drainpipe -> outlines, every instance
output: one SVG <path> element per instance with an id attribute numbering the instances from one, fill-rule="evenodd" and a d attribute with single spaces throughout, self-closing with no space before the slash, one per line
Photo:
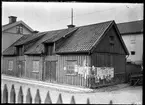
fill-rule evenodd
<path id="1" fill-rule="evenodd" d="M 42 76 L 40 80 L 43 81 L 44 81 L 44 74 L 45 76 L 44 71 L 44 61 L 45 63 L 44 58 L 44 54 L 42 50 L 41 54 L 42 60 L 42 75 L 40 76 Z"/>
<path id="2" fill-rule="evenodd" d="M 128 54 L 125 59 L 125 83 L 129 82 L 127 81 L 128 77 L 127 70 L 126 71 L 126 66 L 127 62 L 126 62 L 128 57 L 130 56 Z"/>

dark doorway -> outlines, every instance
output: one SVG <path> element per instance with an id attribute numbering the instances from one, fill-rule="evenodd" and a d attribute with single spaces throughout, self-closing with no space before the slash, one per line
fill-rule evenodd
<path id="1" fill-rule="evenodd" d="M 19 77 L 24 77 L 25 75 L 25 61 L 18 61 L 18 67 Z"/>
<path id="2" fill-rule="evenodd" d="M 46 67 L 44 75 L 45 73 L 45 81 L 56 81 L 56 61 L 46 61 Z"/>

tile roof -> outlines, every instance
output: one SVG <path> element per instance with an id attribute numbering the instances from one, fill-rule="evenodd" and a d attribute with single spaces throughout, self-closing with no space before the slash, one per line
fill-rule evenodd
<path id="1" fill-rule="evenodd" d="M 16 50 L 14 46 L 16 44 L 23 40 L 24 40 L 30 37 L 29 35 L 23 35 L 22 37 L 15 42 L 5 50 L 3 51 L 3 55 L 15 55 L 16 54 Z"/>
<path id="2" fill-rule="evenodd" d="M 143 32 L 143 20 L 140 20 L 138 21 L 126 22 L 117 24 L 117 26 L 121 34 L 135 33 L 139 32 Z"/>
<path id="3" fill-rule="evenodd" d="M 88 52 L 93 47 L 97 40 L 99 40 L 100 36 L 102 36 L 105 31 L 106 31 L 113 21 L 110 21 L 106 22 L 95 24 L 84 26 L 79 27 L 79 28 L 71 38 L 67 39 L 64 45 L 60 47 L 61 48 L 57 50 L 57 53 L 65 53 L 74 52 L 72 53 L 77 52 Z"/>
<path id="4" fill-rule="evenodd" d="M 14 43 L 14 44 L 4 51 L 4 54 L 8 55 L 9 54 L 14 54 L 15 51 L 14 46 L 17 45 L 27 44 L 29 42 L 35 42 L 35 44 L 34 44 L 23 53 L 25 54 L 41 54 L 44 50 L 44 48 L 43 43 L 47 43 L 54 42 L 62 38 L 66 38 L 68 40 L 65 40 L 61 46 L 57 49 L 55 49 L 57 54 L 64 53 L 73 53 L 82 52 L 86 52 L 90 51 L 93 47 L 99 41 L 101 37 L 111 25 L 115 23 L 114 21 L 109 21 L 101 23 L 100 23 L 83 26 L 71 28 L 56 30 L 39 33 L 34 35 L 24 36 Z M 66 37 L 69 36 L 71 37 Z M 34 40 L 37 39 L 39 40 Z"/>
<path id="5" fill-rule="evenodd" d="M 42 37 L 42 36 L 46 34 L 46 32 L 43 32 L 39 33 L 30 35 L 30 37 L 24 40 L 22 40 L 15 44 L 15 46 L 22 45 L 29 42 L 37 39 Z"/>
<path id="6" fill-rule="evenodd" d="M 43 37 L 33 46 L 31 46 L 33 47 L 24 53 L 26 54 L 40 54 L 43 50 L 44 52 L 44 47 L 42 43 L 45 42 L 45 43 L 54 42 L 62 37 L 75 30 L 76 28 L 72 29 L 64 29 L 51 31 L 45 32 L 47 33 L 43 36 L 45 37 Z"/>

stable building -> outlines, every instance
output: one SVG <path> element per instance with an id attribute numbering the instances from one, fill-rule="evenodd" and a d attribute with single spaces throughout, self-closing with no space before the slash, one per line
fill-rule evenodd
<path id="1" fill-rule="evenodd" d="M 56 83 L 66 84 L 78 86 L 89 87 L 89 84 L 94 85 L 95 87 L 103 85 L 107 85 L 113 83 L 120 83 L 125 82 L 126 74 L 126 55 L 129 54 L 124 42 L 116 25 L 115 21 L 109 21 L 105 22 L 94 24 L 84 26 L 76 27 L 73 25 L 69 25 L 67 29 L 56 30 L 38 33 L 34 34 L 30 36 L 24 36 L 19 39 L 3 52 L 4 67 L 3 74 L 15 76 L 22 78 L 34 79 L 37 80 Z M 93 74 L 94 79 L 90 83 L 90 78 Z M 111 76 L 111 78 L 107 78 Z"/>

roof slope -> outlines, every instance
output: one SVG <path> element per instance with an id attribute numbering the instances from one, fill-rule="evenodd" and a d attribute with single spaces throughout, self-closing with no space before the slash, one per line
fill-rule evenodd
<path id="1" fill-rule="evenodd" d="M 2 26 L 2 31 L 4 31 L 15 26 L 19 24 L 22 24 L 32 32 L 35 31 L 25 23 L 22 21 L 18 21 L 10 24 L 7 24 Z"/>
<path id="2" fill-rule="evenodd" d="M 96 42 L 103 34 L 108 28 L 111 24 L 114 21 L 110 21 L 106 22 L 95 24 L 84 26 L 79 27 L 79 28 L 71 38 L 69 38 L 61 48 L 57 50 L 57 53 L 64 53 L 79 52 L 88 52 L 90 49 L 91 51 L 91 49 Z"/>
<path id="3" fill-rule="evenodd" d="M 136 21 L 121 23 L 117 24 L 117 26 L 121 34 L 135 33 L 142 32 L 143 32 L 143 20 L 138 20 L 140 21 Z"/>
<path id="4" fill-rule="evenodd" d="M 16 54 L 16 50 L 14 46 L 16 46 L 14 45 L 20 42 L 20 41 L 25 40 L 31 36 L 28 35 L 23 35 L 22 37 L 15 42 L 5 50 L 3 51 L 3 55 L 15 55 Z"/>
<path id="5" fill-rule="evenodd" d="M 43 42 L 44 43 L 50 43 L 55 42 L 62 38 L 67 40 L 63 40 L 63 44 L 57 49 L 55 49 L 57 54 L 66 53 L 72 53 L 85 52 L 89 53 L 96 44 L 100 41 L 102 36 L 106 34 L 104 33 L 108 31 L 107 30 L 115 24 L 116 27 L 116 25 L 114 21 L 108 21 L 106 22 L 100 23 L 83 26 L 71 28 L 64 29 L 51 31 L 43 32 L 37 34 L 31 35 L 28 36 L 30 37 L 23 36 L 25 37 L 19 38 L 21 39 L 17 41 L 14 44 L 4 51 L 4 55 L 7 54 L 14 54 L 15 48 L 14 46 L 19 45 L 26 45 L 30 42 L 35 42 L 35 44 L 33 44 L 23 53 L 26 54 L 41 54 L 44 50 Z M 125 48 L 125 44 L 123 47 Z M 69 36 L 71 37 L 66 37 Z M 39 40 L 36 40 L 37 39 Z"/>
<path id="6" fill-rule="evenodd" d="M 47 43 L 51 42 L 55 42 L 56 41 L 62 37 L 63 37 L 69 33 L 74 31 L 78 28 L 73 28 L 75 29 L 65 29 L 50 31 L 46 32 L 44 36 L 33 46 L 31 46 L 33 47 L 24 53 L 27 54 L 41 54 L 44 50 L 43 42 Z"/>

